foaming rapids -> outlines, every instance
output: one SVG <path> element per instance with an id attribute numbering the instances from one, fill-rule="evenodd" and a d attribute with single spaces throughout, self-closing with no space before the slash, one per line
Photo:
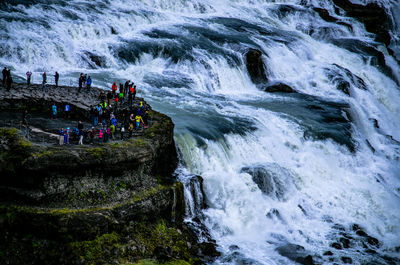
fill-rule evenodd
<path id="1" fill-rule="evenodd" d="M 176 173 L 184 184 L 187 209 L 187 221 L 197 225 L 200 239 L 205 240 L 200 230 L 206 230 L 217 243 L 221 256 L 215 260 L 216 264 L 316 264 L 352 262 L 356 264 L 394 264 L 400 262 L 400 121 L 399 21 L 399 3 L 387 0 L 380 3 L 391 19 L 388 31 L 391 37 L 390 46 L 375 41 L 375 35 L 366 31 L 364 24 L 349 15 L 332 1 L 323 0 L 293 1 L 208 0 L 204 1 L 47 1 L 36 1 L 11 1 L 0 8 L 0 64 L 11 67 L 16 80 L 23 81 L 27 69 L 33 71 L 33 82 L 40 82 L 40 72 L 60 72 L 60 84 L 76 85 L 79 72 L 85 72 L 92 76 L 94 86 L 110 88 L 113 81 L 123 83 L 127 79 L 133 80 L 138 88 L 138 95 L 145 97 L 152 107 L 172 117 L 175 124 L 175 139 L 181 161 Z M 246 67 L 246 54 L 251 48 L 261 51 L 268 82 L 256 85 L 252 82 Z M 265 87 L 280 83 L 290 86 L 296 93 L 267 93 Z M 358 4 L 366 4 L 374 1 L 359 0 Z"/>

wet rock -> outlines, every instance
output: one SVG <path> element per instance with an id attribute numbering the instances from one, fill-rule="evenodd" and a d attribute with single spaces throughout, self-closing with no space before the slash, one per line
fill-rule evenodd
<path id="1" fill-rule="evenodd" d="M 340 243 L 336 242 L 333 243 L 332 242 L 330 246 L 336 249 L 341 250 L 343 249 L 342 245 Z"/>
<path id="2" fill-rule="evenodd" d="M 342 262 L 346 264 L 352 264 L 353 262 L 351 258 L 349 257 L 341 257 Z"/>
<path id="3" fill-rule="evenodd" d="M 283 223 L 286 223 L 284 219 L 282 217 L 277 209 L 273 208 L 265 215 L 269 218 L 272 219 L 275 217 Z"/>
<path id="4" fill-rule="evenodd" d="M 111 27 L 110 30 L 111 30 L 111 34 L 116 35 L 117 33 L 117 31 L 113 28 L 115 27 Z"/>
<path id="5" fill-rule="evenodd" d="M 216 248 L 216 244 L 211 242 L 203 242 L 201 243 L 200 244 L 200 248 L 203 255 L 210 257 L 217 257 L 221 255 L 221 254 Z"/>
<path id="6" fill-rule="evenodd" d="M 289 185 L 291 181 L 291 174 L 285 169 L 276 164 L 269 164 L 265 166 L 244 167 L 241 171 L 249 174 L 252 176 L 252 179 L 257 185 L 262 192 L 268 196 L 275 198 L 282 201 L 286 199 L 286 195 Z"/>
<path id="7" fill-rule="evenodd" d="M 346 81 L 342 80 L 338 82 L 337 89 L 350 96 L 350 83 Z"/>
<path id="8" fill-rule="evenodd" d="M 379 129 L 380 127 L 377 119 L 369 119 L 372 120 L 375 128 Z"/>
<path id="9" fill-rule="evenodd" d="M 344 248 L 349 248 L 350 246 L 350 240 L 346 238 L 343 238 L 343 237 L 339 239 L 340 243 L 342 244 Z"/>
<path id="10" fill-rule="evenodd" d="M 231 245 L 230 247 L 229 245 L 229 250 L 232 251 L 239 250 L 240 248 L 236 245 Z"/>
<path id="11" fill-rule="evenodd" d="M 196 213 L 201 210 L 206 208 L 207 206 L 205 202 L 205 195 L 203 187 L 203 178 L 200 176 L 196 175 L 196 176 L 191 177 L 188 184 L 187 183 L 187 188 L 190 190 L 192 197 L 195 201 L 194 204 Z"/>
<path id="12" fill-rule="evenodd" d="M 94 53 L 89 51 L 86 51 L 85 53 L 85 57 L 83 58 L 89 65 L 93 69 L 98 67 L 102 68 L 106 67 L 106 59 L 105 57 Z"/>
<path id="13" fill-rule="evenodd" d="M 358 236 L 367 237 L 368 236 L 366 232 L 362 230 L 357 230 L 356 233 Z"/>
<path id="14" fill-rule="evenodd" d="M 367 145 L 374 154 L 376 150 L 375 149 L 369 141 L 367 138 L 366 140 L 365 140 Z"/>
<path id="15" fill-rule="evenodd" d="M 387 47 L 390 43 L 391 38 L 388 31 L 392 28 L 392 24 L 390 18 L 383 7 L 377 3 L 369 3 L 365 5 L 355 4 L 348 0 L 333 0 L 334 4 L 343 9 L 346 13 L 348 15 L 357 19 L 365 24 L 366 30 L 372 33 L 376 33 L 376 41 L 383 42 Z"/>
<path id="16" fill-rule="evenodd" d="M 313 10 L 317 12 L 320 16 L 323 19 L 328 22 L 336 22 L 338 19 L 334 17 L 333 17 L 330 15 L 328 10 L 320 8 L 314 7 Z"/>
<path id="17" fill-rule="evenodd" d="M 264 86 L 263 89 L 264 91 L 273 93 L 275 92 L 292 93 L 296 92 L 293 88 L 288 85 L 287 85 L 283 83 L 279 83 L 271 85 L 267 86 Z"/>
<path id="18" fill-rule="evenodd" d="M 288 244 L 281 246 L 277 248 L 276 249 L 280 255 L 281 255 L 288 258 L 289 259 L 301 264 L 308 265 L 313 265 L 314 263 L 312 256 L 305 249 L 303 246 L 289 243 Z"/>
<path id="19" fill-rule="evenodd" d="M 371 236 L 367 236 L 367 242 L 371 245 L 377 247 L 381 246 L 380 245 L 380 244 L 379 240 Z"/>
<path id="20" fill-rule="evenodd" d="M 333 256 L 333 253 L 330 251 L 326 251 L 322 254 L 325 256 Z"/>
<path id="21" fill-rule="evenodd" d="M 247 70 L 251 79 L 253 83 L 258 84 L 269 82 L 265 72 L 265 68 L 264 64 L 262 60 L 262 52 L 258 50 L 254 49 L 250 49 L 246 54 L 246 64 Z"/>
<path id="22" fill-rule="evenodd" d="M 341 231 L 345 231 L 346 230 L 344 226 L 340 224 L 335 224 L 331 227 L 334 229 Z"/>
<path id="23" fill-rule="evenodd" d="M 353 224 L 351 228 L 353 231 L 357 231 L 357 230 L 361 229 L 359 225 L 357 224 Z"/>

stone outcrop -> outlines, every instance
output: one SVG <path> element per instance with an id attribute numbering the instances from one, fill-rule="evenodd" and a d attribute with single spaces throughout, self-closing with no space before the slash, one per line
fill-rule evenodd
<path id="1" fill-rule="evenodd" d="M 278 82 L 278 83 L 268 85 L 263 87 L 263 89 L 264 91 L 273 93 L 276 92 L 288 93 L 292 93 L 296 92 L 293 88 L 288 85 L 287 85 L 283 83 Z"/>
<path id="2" fill-rule="evenodd" d="M 77 88 L 50 86 L 45 94 L 39 85 L 33 85 L 29 88 L 21 84 L 14 84 L 10 93 L 0 89 L 0 127 L 0 164 L 0 264 L 101 264 L 105 263 L 134 262 L 140 259 L 149 258 L 165 261 L 179 259 L 192 264 L 201 263 L 200 257 L 206 257 L 210 247 L 215 250 L 214 244 L 209 242 L 200 244 L 192 231 L 182 223 L 185 210 L 183 185 L 175 180 L 172 174 L 177 166 L 177 157 L 173 135 L 174 125 L 169 117 L 150 109 L 150 124 L 149 128 L 129 139 L 112 141 L 108 143 L 62 146 L 57 146 L 56 141 L 43 143 L 32 137 L 30 142 L 26 138 L 26 130 L 35 135 L 31 127 L 37 126 L 41 132 L 52 135 L 58 122 L 67 123 L 82 120 L 88 125 L 89 107 L 98 103 L 98 96 L 101 90 L 93 87 L 90 92 L 77 93 Z M 71 117 L 47 122 L 51 112 L 51 105 L 55 103 L 61 106 L 68 102 L 73 110 Z M 14 113 L 19 114 L 26 108 L 32 117 L 33 122 L 28 126 L 5 120 Z M 117 117 L 122 117 L 128 107 L 126 102 L 113 109 Z M 144 99 L 138 98 L 133 103 L 133 109 L 137 106 Z"/>
<path id="3" fill-rule="evenodd" d="M 391 39 L 389 32 L 388 32 L 392 26 L 391 21 L 389 17 L 385 11 L 383 7 L 376 3 L 369 3 L 365 5 L 355 4 L 348 0 L 333 0 L 334 4 L 344 10 L 348 16 L 354 17 L 360 21 L 365 24 L 366 30 L 372 33 L 376 34 L 376 41 L 383 42 L 387 47 L 390 43 Z"/>
<path id="4" fill-rule="evenodd" d="M 246 64 L 247 70 L 251 79 L 253 83 L 258 84 L 265 83 L 269 80 L 268 79 L 265 73 L 265 68 L 264 64 L 262 60 L 262 52 L 258 50 L 254 49 L 250 49 L 246 54 Z"/>

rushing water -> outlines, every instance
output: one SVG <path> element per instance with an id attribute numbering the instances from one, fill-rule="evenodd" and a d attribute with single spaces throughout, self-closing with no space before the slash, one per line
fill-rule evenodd
<path id="1" fill-rule="evenodd" d="M 108 88 L 115 81 L 133 80 L 138 86 L 138 95 L 143 96 L 154 108 L 171 116 L 176 125 L 175 138 L 180 156 L 179 177 L 187 184 L 193 174 L 203 176 L 207 210 L 198 209 L 201 196 L 191 191 L 200 189 L 196 183 L 187 185 L 188 221 L 196 214 L 215 240 L 222 255 L 215 264 L 293 264 L 282 249 L 289 243 L 305 247 L 300 252 L 310 254 L 317 263 L 345 262 L 341 257 L 351 257 L 354 264 L 393 264 L 400 256 L 400 69 L 395 57 L 389 55 L 385 47 L 375 42 L 373 34 L 366 32 L 363 25 L 352 18 L 335 14 L 333 4 L 326 0 L 293 1 L 231 0 L 146 0 L 139 1 L 45 0 L 28 1 L 14 0 L 0 7 L 0 66 L 10 66 L 16 80 L 22 81 L 27 70 L 33 71 L 33 82 L 41 82 L 40 73 L 59 71 L 61 84 L 77 85 L 79 72 L 89 73 L 94 81 L 93 85 Z M 276 94 L 263 92 L 252 83 L 246 69 L 244 56 L 249 47 L 262 50 L 266 71 L 270 82 L 283 82 L 294 88 L 298 94 Z M 396 0 L 381 1 L 393 19 L 392 41 L 391 48 L 398 57 L 400 7 Z M 322 7 L 339 19 L 337 23 L 325 22 L 311 7 Z M 330 247 L 335 241 L 344 245 L 348 246 L 341 250 Z M 348 87 L 350 96 L 337 89 L 344 84 Z M 355 231 L 355 224 L 362 228 L 370 237 Z M 327 250 L 333 251 L 333 257 L 322 255 Z"/>

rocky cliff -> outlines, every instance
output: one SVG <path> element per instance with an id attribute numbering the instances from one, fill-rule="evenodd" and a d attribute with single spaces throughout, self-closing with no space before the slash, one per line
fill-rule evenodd
<path id="1" fill-rule="evenodd" d="M 216 255 L 213 244 L 205 243 L 199 244 L 194 234 L 182 222 L 185 209 L 183 194 L 183 185 L 175 180 L 172 175 L 177 163 L 177 158 L 173 136 L 174 125 L 169 117 L 150 109 L 150 126 L 128 139 L 111 141 L 107 143 L 61 146 L 57 144 L 57 129 L 63 125 L 74 124 L 78 119 L 84 121 L 85 127 L 91 126 L 88 119 L 90 106 L 98 103 L 100 89 L 94 88 L 89 92 L 78 93 L 75 87 L 50 87 L 46 93 L 37 85 L 27 86 L 15 83 L 11 91 L 0 90 L 0 184 L 0 260 L 2 264 L 110 264 L 136 262 L 141 259 L 156 259 L 160 262 L 202 263 L 207 254 Z M 61 108 L 67 103 L 71 105 L 72 115 L 68 118 L 49 119 L 53 102 Z M 112 108 L 118 119 L 123 120 L 130 106 L 125 102 Z M 19 117 L 26 108 L 30 116 L 28 125 L 22 124 Z M 132 104 L 134 110 L 143 99 L 138 98 Z"/>

